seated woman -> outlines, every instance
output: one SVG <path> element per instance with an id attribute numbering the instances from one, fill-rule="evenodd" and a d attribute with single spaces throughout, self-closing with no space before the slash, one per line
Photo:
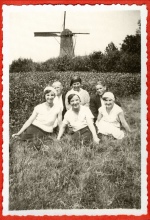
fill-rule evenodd
<path id="1" fill-rule="evenodd" d="M 60 109 L 58 106 L 54 105 L 53 101 L 56 95 L 56 90 L 53 88 L 49 86 L 44 89 L 44 94 L 45 102 L 36 106 L 32 114 L 28 120 L 27 120 L 18 133 L 13 134 L 12 137 L 15 137 L 21 135 L 21 139 L 24 140 L 32 139 L 33 138 L 38 137 L 42 137 L 46 135 L 54 133 L 53 132 L 53 127 L 54 123 L 56 120 L 56 118 L 58 118 L 59 124 L 59 126 L 61 126 L 62 118 L 61 114 Z"/>
<path id="2" fill-rule="evenodd" d="M 73 131 L 72 134 L 73 136 L 71 137 L 75 140 L 89 140 L 93 137 L 94 142 L 97 144 L 99 143 L 99 139 L 96 133 L 95 126 L 94 128 L 93 121 L 93 116 L 89 108 L 81 105 L 81 100 L 78 92 L 74 92 L 74 94 L 70 94 L 68 97 L 68 102 L 71 106 L 71 107 L 65 114 L 64 119 L 62 123 L 62 125 L 59 131 L 57 139 L 60 140 L 64 132 L 67 125 L 71 126 Z"/>
<path id="3" fill-rule="evenodd" d="M 103 94 L 107 91 L 107 87 L 106 83 L 104 79 L 101 79 L 101 80 L 97 82 L 95 86 L 96 92 L 96 93 L 91 96 L 90 99 L 90 109 L 92 113 L 94 116 L 94 123 L 96 122 L 98 115 L 98 110 L 104 103 L 103 99 L 102 98 Z M 120 102 L 116 99 L 116 96 L 115 99 L 115 103 L 120 106 L 121 106 Z"/>
<path id="4" fill-rule="evenodd" d="M 103 94 L 102 98 L 104 102 L 104 105 L 98 109 L 99 112 L 98 117 L 96 123 L 96 124 L 98 131 L 98 136 L 100 137 L 99 133 L 100 134 L 102 134 L 112 136 L 116 139 L 122 139 L 124 136 L 124 131 L 120 129 L 121 125 L 127 131 L 125 132 L 130 132 L 130 130 L 129 126 L 126 121 L 124 115 L 122 108 L 116 104 L 115 103 L 115 99 L 114 94 L 110 92 L 107 92 Z"/>
<path id="5" fill-rule="evenodd" d="M 70 86 L 73 88 L 66 93 L 65 102 L 66 108 L 67 110 L 71 107 L 68 102 L 68 97 L 69 95 L 74 93 L 74 91 L 78 92 L 80 96 L 81 101 L 81 105 L 86 106 L 90 107 L 89 106 L 90 98 L 89 93 L 85 90 L 81 88 L 81 78 L 77 76 L 75 76 L 71 79 Z"/>

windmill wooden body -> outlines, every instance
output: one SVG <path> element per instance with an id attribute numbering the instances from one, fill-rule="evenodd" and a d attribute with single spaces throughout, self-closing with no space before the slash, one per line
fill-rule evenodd
<path id="1" fill-rule="evenodd" d="M 75 48 L 73 41 L 73 36 L 77 34 L 90 34 L 88 33 L 74 33 L 68 29 L 65 29 L 66 13 L 67 12 L 64 12 L 64 16 L 63 31 L 61 32 L 54 32 L 56 31 L 50 32 L 34 32 L 34 36 L 37 37 L 60 37 L 60 51 L 59 56 L 61 57 L 66 56 L 73 57 L 75 56 L 74 51 L 74 46 Z"/>

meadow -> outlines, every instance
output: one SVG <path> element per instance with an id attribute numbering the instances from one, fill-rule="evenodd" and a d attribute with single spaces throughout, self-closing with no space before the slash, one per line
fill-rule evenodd
<path id="1" fill-rule="evenodd" d="M 11 73 L 10 76 L 10 132 L 9 171 L 9 210 L 68 209 L 114 209 L 122 208 L 127 209 L 131 208 L 140 209 L 141 205 L 141 138 L 140 129 L 141 125 L 140 114 L 141 105 L 140 104 L 140 74 L 102 73 L 94 73 L 78 72 L 83 81 L 83 87 L 88 90 L 90 94 L 94 93 L 94 84 L 101 78 L 105 78 L 109 89 L 117 95 L 124 111 L 126 119 L 133 132 L 122 140 L 114 140 L 103 137 L 98 146 L 91 143 L 86 147 L 81 143 L 73 143 L 70 137 L 66 134 L 59 143 L 54 136 L 39 140 L 34 140 L 33 143 L 23 142 L 11 138 L 12 133 L 16 133 L 29 116 L 33 110 L 34 106 L 43 101 L 42 93 L 45 86 L 56 80 L 60 80 L 64 86 L 64 92 L 69 88 L 70 77 L 75 73 L 69 72 L 42 72 L 44 73 L 33 72 L 29 73 Z M 38 142 L 43 143 L 39 149 Z"/>

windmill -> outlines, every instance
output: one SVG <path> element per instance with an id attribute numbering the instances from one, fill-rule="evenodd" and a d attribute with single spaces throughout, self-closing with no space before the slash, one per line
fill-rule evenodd
<path id="1" fill-rule="evenodd" d="M 66 15 L 66 11 L 65 10 L 64 14 L 63 31 L 61 32 L 54 32 L 56 31 L 50 32 L 34 32 L 34 36 L 37 37 L 60 37 L 60 50 L 59 57 L 61 57 L 66 56 L 66 55 L 70 57 L 74 57 L 75 56 L 74 52 L 74 48 L 75 46 L 73 42 L 73 36 L 75 36 L 77 34 L 90 34 L 88 33 L 74 33 L 68 29 L 65 28 Z"/>

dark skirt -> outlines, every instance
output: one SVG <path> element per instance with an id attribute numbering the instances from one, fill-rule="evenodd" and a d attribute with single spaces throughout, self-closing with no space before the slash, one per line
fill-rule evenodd
<path id="1" fill-rule="evenodd" d="M 81 129 L 77 131 L 72 133 L 72 137 L 73 141 L 78 142 L 79 141 L 83 141 L 84 144 L 90 142 L 92 139 L 92 134 L 88 126 L 86 127 Z"/>
<path id="2" fill-rule="evenodd" d="M 21 139 L 21 140 L 25 141 L 26 140 L 31 140 L 35 138 L 41 138 L 50 134 L 51 134 L 51 133 L 43 131 L 43 130 L 36 126 L 32 124 L 20 135 Z"/>

